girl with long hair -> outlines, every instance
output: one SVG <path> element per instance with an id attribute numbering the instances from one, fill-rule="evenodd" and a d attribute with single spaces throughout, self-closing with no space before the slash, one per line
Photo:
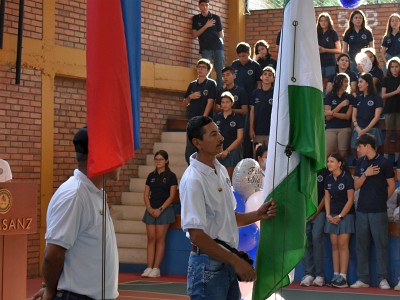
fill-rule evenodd
<path id="1" fill-rule="evenodd" d="M 351 174 L 345 167 L 343 158 L 337 153 L 333 153 L 328 157 L 327 164 L 327 168 L 330 173 L 325 179 L 325 203 L 326 217 L 325 232 L 330 234 L 330 238 L 332 246 L 332 255 L 334 275 L 330 284 L 334 287 L 341 288 L 348 287 L 347 279 L 347 275 L 349 259 L 349 245 L 351 234 L 355 232 L 354 217 L 355 210 L 354 207 L 354 181 Z"/>
<path id="2" fill-rule="evenodd" d="M 349 54 L 351 61 L 351 70 L 356 72 L 356 67 L 355 58 L 356 54 L 360 52 L 362 48 L 369 47 L 374 48 L 374 40 L 372 32 L 368 25 L 368 21 L 367 20 L 364 13 L 360 10 L 354 10 L 350 15 L 348 23 L 348 27 L 344 31 L 342 51 Z"/>
<path id="3" fill-rule="evenodd" d="M 350 82 L 350 93 L 355 97 L 357 96 L 356 92 L 357 88 L 357 83 L 358 81 L 356 73 L 350 70 L 350 58 L 348 54 L 342 53 L 340 54 L 339 54 L 336 60 L 336 70 L 335 74 L 328 79 L 328 81 L 326 89 L 326 94 L 327 94 L 332 91 L 333 84 L 335 76 L 340 73 L 345 73 L 349 76 Z"/>
<path id="4" fill-rule="evenodd" d="M 400 14 L 394 12 L 389 18 L 387 23 L 386 30 L 385 34 L 383 38 L 381 50 L 381 55 L 386 67 L 387 61 L 391 58 L 396 56 L 400 58 Z"/>
<path id="5" fill-rule="evenodd" d="M 258 40 L 254 46 L 253 53 L 254 53 L 254 57 L 253 59 L 258 62 L 262 70 L 266 67 L 269 66 L 275 69 L 276 71 L 276 67 L 277 61 L 271 57 L 271 55 L 269 51 L 269 45 L 267 41 L 263 40 Z"/>
<path id="6" fill-rule="evenodd" d="M 384 102 L 385 123 L 386 131 L 386 137 L 384 143 L 384 154 L 387 159 L 388 157 L 391 142 L 395 144 L 395 161 L 399 161 L 400 143 L 400 58 L 394 57 L 388 61 L 387 74 L 383 80 L 382 89 L 382 98 Z"/>
<path id="7" fill-rule="evenodd" d="M 326 125 L 326 148 L 328 157 L 331 153 L 339 151 L 339 152 L 342 157 L 347 157 L 351 134 L 351 119 L 353 108 L 353 103 L 354 99 L 350 93 L 349 82 L 350 80 L 348 75 L 344 73 L 339 73 L 334 79 L 332 91 L 324 98 L 324 105 Z"/>
<path id="8" fill-rule="evenodd" d="M 354 127 L 351 143 L 351 147 L 353 150 L 354 157 L 357 157 L 356 151 L 357 147 L 356 141 L 358 136 L 369 133 L 375 137 L 376 141 L 376 146 L 378 147 L 382 145 L 382 141 L 381 132 L 378 126 L 378 124 L 382 111 L 382 99 L 377 94 L 372 75 L 368 73 L 363 73 L 360 77 L 358 83 L 358 87 L 361 94 L 355 98 L 352 116 L 352 119 Z"/>
<path id="9" fill-rule="evenodd" d="M 335 74 L 335 70 L 336 62 L 335 54 L 339 54 L 341 51 L 341 47 L 338 34 L 334 28 L 333 22 L 330 16 L 327 12 L 323 12 L 318 16 L 317 25 L 317 30 L 319 49 L 320 54 L 321 70 L 324 83 L 324 88 L 328 80 L 331 76 Z"/>
<path id="10" fill-rule="evenodd" d="M 155 170 L 148 175 L 146 182 L 144 194 L 144 201 L 146 208 L 142 221 L 146 224 L 147 238 L 147 262 L 148 266 L 141 275 L 143 277 L 160 277 L 160 266 L 164 255 L 165 247 L 165 239 L 170 224 L 175 222 L 175 212 L 171 205 L 176 196 L 178 183 L 176 175 L 170 170 L 169 165 L 168 153 L 163 150 L 158 150 L 154 156 Z"/>

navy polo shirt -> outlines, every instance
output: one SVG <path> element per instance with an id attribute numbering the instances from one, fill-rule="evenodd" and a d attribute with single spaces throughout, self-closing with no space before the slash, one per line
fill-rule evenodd
<path id="1" fill-rule="evenodd" d="M 244 125 L 243 122 L 243 118 L 240 114 L 232 113 L 225 118 L 223 114 L 223 112 L 220 112 L 216 114 L 214 118 L 214 122 L 216 123 L 219 128 L 221 134 L 224 138 L 223 144 L 223 148 L 224 150 L 228 148 L 237 138 L 237 130 L 239 129 L 243 129 Z"/>
<path id="2" fill-rule="evenodd" d="M 268 135 L 269 137 L 270 131 L 271 118 L 273 99 L 273 94 L 274 90 L 272 86 L 269 90 L 265 91 L 261 88 L 254 90 L 252 96 L 250 100 L 250 105 L 254 107 L 254 130 L 256 135 Z"/>
<path id="3" fill-rule="evenodd" d="M 317 180 L 318 198 L 318 204 L 321 202 L 325 195 L 325 188 L 324 190 L 325 178 L 331 173 L 326 169 L 328 168 L 325 168 L 323 169 L 317 173 Z M 325 210 L 325 209 L 326 208 L 322 209 Z"/>
<path id="4" fill-rule="evenodd" d="M 340 40 L 336 31 L 332 29 L 330 29 L 323 33 L 318 35 L 318 42 L 319 46 L 329 49 L 334 49 L 336 48 L 335 43 Z M 333 53 L 320 53 L 321 66 L 325 67 L 330 66 L 336 66 L 336 61 L 335 54 Z"/>
<path id="5" fill-rule="evenodd" d="M 201 93 L 201 97 L 198 99 L 190 100 L 187 109 L 187 114 L 188 120 L 195 116 L 202 116 L 207 105 L 209 99 L 215 99 L 216 97 L 217 90 L 215 81 L 207 77 L 202 83 L 199 83 L 198 80 L 195 80 L 190 83 L 186 92 L 183 98 L 187 98 L 191 94 L 198 91 Z M 212 117 L 212 111 L 211 109 L 209 116 Z"/>
<path id="6" fill-rule="evenodd" d="M 384 109 L 384 113 L 400 113 L 400 94 L 395 95 L 389 98 L 386 98 Z M 386 77 L 383 79 L 382 86 L 386 88 L 386 93 L 389 93 L 395 91 L 400 85 L 400 76 L 396 77 Z"/>
<path id="7" fill-rule="evenodd" d="M 246 91 L 242 88 L 237 85 L 234 85 L 233 89 L 224 88 L 218 92 L 218 94 L 216 102 L 218 105 L 221 105 L 221 96 L 223 92 L 229 91 L 234 97 L 235 101 L 232 108 L 237 109 L 241 109 L 243 105 L 248 105 L 248 97 Z"/>
<path id="8" fill-rule="evenodd" d="M 170 171 L 166 171 L 159 174 L 157 171 L 152 171 L 148 176 L 146 180 L 146 184 L 150 189 L 150 203 L 152 208 L 157 208 L 161 207 L 163 203 L 167 200 L 170 195 L 170 190 L 171 186 L 178 185 L 177 177 L 174 173 Z"/>
<path id="9" fill-rule="evenodd" d="M 350 105 L 352 106 L 354 101 L 354 97 L 346 92 L 341 95 L 343 96 L 340 97 L 332 92 L 331 92 L 325 97 L 324 101 L 324 105 L 327 105 L 331 107 L 331 110 L 335 109 L 340 103 L 346 100 L 349 100 L 349 105 L 342 107 L 339 113 L 346 113 L 350 107 Z M 326 120 L 326 129 L 335 128 L 347 128 L 351 126 L 351 122 L 350 119 L 348 120 L 339 119 L 334 117 L 334 118 L 330 120 Z"/>
<path id="10" fill-rule="evenodd" d="M 400 54 L 400 32 L 398 32 L 395 36 L 392 34 L 389 36 L 385 36 L 382 43 L 382 47 L 388 48 L 387 49 L 386 53 L 390 54 L 392 56 L 399 56 Z"/>
<path id="11" fill-rule="evenodd" d="M 256 61 L 259 63 L 261 70 L 268 66 L 273 68 L 276 72 L 277 61 L 270 56 L 265 59 L 261 58 L 260 58 Z"/>
<path id="12" fill-rule="evenodd" d="M 358 159 L 354 174 L 357 177 L 361 177 L 370 165 L 379 166 L 380 172 L 375 175 L 366 177 L 364 182 L 360 189 L 357 211 L 364 213 L 372 213 L 387 212 L 387 206 L 388 194 L 387 187 L 388 189 L 387 179 L 394 178 L 394 173 L 392 165 L 385 159 L 383 155 L 377 154 L 373 159 L 369 160 L 367 156 L 362 157 Z"/>
<path id="13" fill-rule="evenodd" d="M 236 84 L 244 89 L 249 97 L 252 95 L 253 90 L 257 88 L 257 81 L 261 81 L 260 77 L 262 73 L 261 66 L 255 61 L 249 58 L 249 61 L 243 66 L 239 60 L 235 60 L 231 65 L 234 70 L 236 75 L 235 84 Z"/>
<path id="14" fill-rule="evenodd" d="M 208 28 L 198 37 L 199 41 L 200 50 L 200 54 L 202 50 L 223 50 L 224 48 L 223 42 L 219 35 L 222 30 L 222 25 L 220 17 L 216 15 L 210 13 L 205 17 L 201 14 L 193 16 L 192 21 L 192 29 L 199 30 L 206 24 L 209 19 L 215 19 L 215 25 Z"/>
<path id="15" fill-rule="evenodd" d="M 356 60 L 355 59 L 356 54 L 358 54 L 362 48 L 369 47 L 369 43 L 374 40 L 373 39 L 373 35 L 371 31 L 365 28 L 361 28 L 358 33 L 354 30 L 348 30 L 345 34 L 342 40 L 348 44 L 349 53 L 348 53 L 352 61 Z"/>
<path id="16" fill-rule="evenodd" d="M 359 81 L 358 80 L 358 78 L 355 72 L 354 72 L 349 69 L 345 72 L 349 77 L 350 79 L 350 83 L 355 82 Z M 338 73 L 334 74 L 336 75 L 331 76 L 328 78 L 328 82 L 329 82 L 333 83 L 334 79 L 337 74 L 340 74 Z"/>
<path id="17" fill-rule="evenodd" d="M 357 122 L 358 124 L 362 129 L 367 127 L 375 115 L 375 110 L 378 108 L 382 107 L 382 100 L 379 96 L 375 96 L 369 95 L 365 96 L 361 93 L 360 95 L 356 97 L 354 106 L 353 107 L 357 108 Z M 374 127 L 374 128 L 379 126 L 379 122 L 377 122 Z"/>
<path id="18" fill-rule="evenodd" d="M 346 204 L 348 200 L 348 196 L 347 194 L 348 190 L 354 190 L 354 181 L 350 173 L 346 172 L 347 171 L 343 171 L 335 180 L 332 173 L 325 178 L 325 188 L 329 193 L 331 198 L 330 203 L 330 211 L 331 215 L 339 215 Z M 354 207 L 353 205 L 348 214 L 354 214 Z"/>

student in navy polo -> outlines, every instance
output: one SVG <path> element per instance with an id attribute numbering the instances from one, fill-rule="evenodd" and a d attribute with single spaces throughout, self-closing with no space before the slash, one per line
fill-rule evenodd
<path id="1" fill-rule="evenodd" d="M 343 41 L 342 51 L 349 54 L 351 61 L 351 70 L 356 72 L 356 67 L 355 58 L 356 54 L 360 52 L 362 48 L 369 47 L 374 48 L 374 40 L 372 30 L 368 27 L 367 20 L 364 13 L 360 10 L 354 10 L 351 14 L 348 22 L 348 26 L 344 32 Z"/>
<path id="2" fill-rule="evenodd" d="M 387 62 L 390 58 L 395 57 L 395 56 L 400 57 L 400 16 L 398 13 L 394 13 L 388 18 L 387 26 L 385 34 L 383 38 L 381 49 L 381 57 L 385 64 L 384 70 L 386 70 L 386 66 Z"/>
<path id="3" fill-rule="evenodd" d="M 209 60 L 205 59 L 200 59 L 197 63 L 196 67 L 197 71 L 197 79 L 193 81 L 189 84 L 188 88 L 184 96 L 183 103 L 187 108 L 187 116 L 188 120 L 195 116 L 199 116 L 203 115 L 212 117 L 213 113 L 212 111 L 217 92 L 216 86 L 216 82 L 208 77 L 212 69 L 212 66 Z M 186 144 L 185 157 L 188 164 L 190 155 L 197 151 L 188 140 Z"/>
<path id="4" fill-rule="evenodd" d="M 353 120 L 354 129 L 351 141 L 351 147 L 353 150 L 354 157 L 357 157 L 357 153 L 354 152 L 357 147 L 357 137 L 369 133 L 375 137 L 377 147 L 381 146 L 383 142 L 380 129 L 379 130 L 378 124 L 382 111 L 382 99 L 377 95 L 373 80 L 372 75 L 368 73 L 363 73 L 360 77 L 358 83 L 358 87 L 361 93 L 355 100 L 353 107 L 352 122 Z"/>
<path id="5" fill-rule="evenodd" d="M 261 76 L 262 87 L 254 90 L 252 96 L 250 100 L 250 138 L 256 143 L 260 143 L 267 147 L 268 145 L 270 127 L 271 119 L 273 96 L 274 91 L 273 86 L 274 81 L 275 77 L 275 70 L 271 67 L 265 67 Z"/>
<path id="6" fill-rule="evenodd" d="M 341 50 L 341 47 L 338 35 L 335 29 L 334 30 L 333 22 L 329 14 L 324 12 L 319 15 L 317 23 L 317 29 L 319 50 L 320 54 L 321 70 L 324 83 L 324 87 L 326 87 L 326 84 L 329 78 L 335 74 L 336 61 L 335 54 L 340 54 Z"/>
<path id="7" fill-rule="evenodd" d="M 400 145 L 400 58 L 396 57 L 392 57 L 388 62 L 388 67 L 387 74 L 383 80 L 382 89 L 382 98 L 385 102 L 384 110 L 385 116 L 386 137 L 384 143 L 385 158 L 388 158 L 389 152 L 391 142 L 395 144 L 395 161 L 399 161 Z"/>
<path id="8" fill-rule="evenodd" d="M 262 71 L 265 67 L 269 66 L 276 70 L 276 67 L 277 61 L 271 57 L 271 55 L 269 51 L 269 45 L 267 41 L 263 40 L 258 40 L 254 46 L 254 51 L 253 49 L 254 55 L 254 60 L 258 62 Z"/>
<path id="9" fill-rule="evenodd" d="M 306 229 L 306 236 L 307 240 L 306 249 L 302 262 L 305 274 L 300 283 L 301 286 L 309 286 L 311 285 L 321 287 L 325 284 L 324 265 L 324 227 L 326 218 L 325 207 L 325 195 L 324 184 L 326 177 L 331 173 L 325 168 L 318 172 L 317 177 L 318 199 L 318 205 L 316 213 L 307 220 Z"/>
<path id="10" fill-rule="evenodd" d="M 236 85 L 234 81 L 236 77 L 233 67 L 227 66 L 222 71 L 222 75 L 224 84 L 224 88 L 217 92 L 216 106 L 215 110 L 217 113 L 223 111 L 221 107 L 221 96 L 223 92 L 229 91 L 233 96 L 235 100 L 232 109 L 234 113 L 244 116 L 248 113 L 248 97 L 246 92 L 243 88 Z"/>
<path id="11" fill-rule="evenodd" d="M 224 65 L 224 41 L 223 43 L 224 33 L 220 17 L 209 12 L 209 0 L 199 0 L 198 5 L 199 3 L 200 14 L 193 16 L 192 21 L 192 34 L 193 38 L 198 38 L 199 42 L 199 51 L 202 57 L 211 61 L 213 61 L 216 74 L 216 81 L 219 88 L 222 88 L 222 75 L 221 71 Z"/>
<path id="12" fill-rule="evenodd" d="M 349 259 L 349 245 L 351 234 L 355 233 L 354 220 L 354 182 L 352 176 L 345 166 L 343 157 L 338 153 L 333 153 L 328 158 L 327 163 L 327 167 L 331 174 L 325 178 L 325 201 L 326 217 L 325 232 L 330 234 L 330 238 L 332 246 L 332 255 L 334 275 L 331 284 L 334 287 L 341 288 L 348 287 L 347 279 L 347 275 Z"/>
<path id="13" fill-rule="evenodd" d="M 354 98 L 350 93 L 349 82 L 350 80 L 347 74 L 343 73 L 339 73 L 334 80 L 332 92 L 327 95 L 324 100 L 324 110 L 326 127 L 326 145 L 327 157 L 332 153 L 337 152 L 343 157 L 347 157 L 350 143 L 351 131 L 351 120 L 353 109 Z"/>
<path id="14" fill-rule="evenodd" d="M 261 86 L 260 78 L 262 71 L 258 63 L 250 58 L 251 54 L 251 49 L 249 44 L 244 42 L 240 42 L 236 48 L 236 52 L 238 56 L 238 59 L 234 61 L 231 66 L 235 71 L 236 76 L 235 83 L 236 84 L 241 87 L 244 88 L 249 99 L 254 89 Z M 249 118 L 248 113 L 244 121 L 245 127 L 244 139 L 243 146 L 243 158 L 253 158 L 253 149 L 252 144 L 249 137 Z"/>
<path id="15" fill-rule="evenodd" d="M 376 152 L 375 138 L 369 134 L 362 134 L 357 140 L 357 148 L 360 158 L 358 159 L 354 174 L 354 185 L 356 190 L 360 189 L 356 213 L 356 241 L 357 263 L 357 272 L 358 280 L 350 287 L 355 288 L 369 287 L 370 283 L 370 270 L 369 266 L 371 238 L 374 243 L 376 251 L 376 265 L 379 288 L 384 289 L 391 289 L 387 281 L 388 275 L 388 226 L 387 201 L 392 195 L 395 189 L 395 183 L 393 167 L 384 157 Z"/>
<path id="16" fill-rule="evenodd" d="M 241 160 L 240 149 L 243 139 L 243 116 L 233 112 L 232 108 L 234 104 L 235 100 L 233 95 L 228 91 L 221 94 L 221 105 L 222 111 L 215 115 L 214 121 L 217 125 L 219 129 L 221 134 L 224 138 L 223 145 L 223 151 L 216 156 L 219 160 L 221 164 L 225 166 L 228 172 L 231 182 L 234 169 L 237 164 Z"/>
<path id="17" fill-rule="evenodd" d="M 328 79 L 327 85 L 326 88 L 326 95 L 330 93 L 332 90 L 334 80 L 336 75 L 340 73 L 345 73 L 349 76 L 350 80 L 350 91 L 353 96 L 356 97 L 357 95 L 356 90 L 357 92 L 357 87 L 358 79 L 356 73 L 350 70 L 350 58 L 348 54 L 342 53 L 340 54 L 339 54 L 336 60 L 336 73 Z"/>

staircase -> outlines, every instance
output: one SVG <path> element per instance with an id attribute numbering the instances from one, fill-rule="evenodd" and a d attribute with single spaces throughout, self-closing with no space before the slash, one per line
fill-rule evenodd
<path id="1" fill-rule="evenodd" d="M 168 131 L 161 134 L 161 142 L 154 143 L 153 153 L 146 155 L 146 165 L 139 166 L 138 178 L 131 178 L 129 192 L 123 192 L 121 198 L 121 205 L 113 205 L 111 211 L 111 215 L 113 219 L 116 235 L 120 263 L 129 264 L 147 264 L 146 254 L 147 238 L 146 231 L 146 227 L 142 220 L 145 208 L 143 196 L 146 179 L 149 173 L 155 169 L 154 164 L 154 153 L 160 150 L 164 150 L 168 152 L 169 156 L 169 165 L 171 169 L 176 175 L 179 181 L 187 166 L 184 155 L 186 142 L 186 131 L 174 132 Z M 178 217 L 174 227 L 180 227 L 180 218 Z M 179 204 L 179 196 L 177 196 L 177 201 Z M 186 121 L 183 122 L 184 126 L 186 126 Z"/>

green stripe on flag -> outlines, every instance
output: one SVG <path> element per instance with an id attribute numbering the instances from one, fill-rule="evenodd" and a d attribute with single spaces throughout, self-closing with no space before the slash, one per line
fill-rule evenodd
<path id="1" fill-rule="evenodd" d="M 300 184 L 300 166 L 297 166 L 284 181 L 279 184 L 272 194 L 268 196 L 267 200 L 274 199 L 277 204 L 277 214 L 274 218 L 261 222 L 261 229 L 262 235 L 260 236 L 259 249 L 264 249 L 263 255 L 259 250 L 257 256 L 257 284 L 254 285 L 253 295 L 253 299 L 264 300 L 276 290 L 289 284 L 287 274 L 294 269 L 304 254 L 305 242 L 305 206 L 306 200 L 304 195 L 299 192 Z"/>
<path id="2" fill-rule="evenodd" d="M 289 85 L 288 92 L 290 119 L 290 143 L 293 147 L 293 150 L 302 154 L 303 156 L 300 161 L 301 176 L 300 179 L 300 190 L 308 199 L 312 199 L 313 203 L 307 203 L 306 208 L 306 216 L 307 218 L 315 212 L 317 200 L 317 184 L 316 179 L 314 182 L 310 180 L 310 175 L 314 175 L 325 166 L 325 157 L 326 153 L 325 146 L 325 133 L 324 120 L 323 97 L 322 91 L 312 87 Z"/>

